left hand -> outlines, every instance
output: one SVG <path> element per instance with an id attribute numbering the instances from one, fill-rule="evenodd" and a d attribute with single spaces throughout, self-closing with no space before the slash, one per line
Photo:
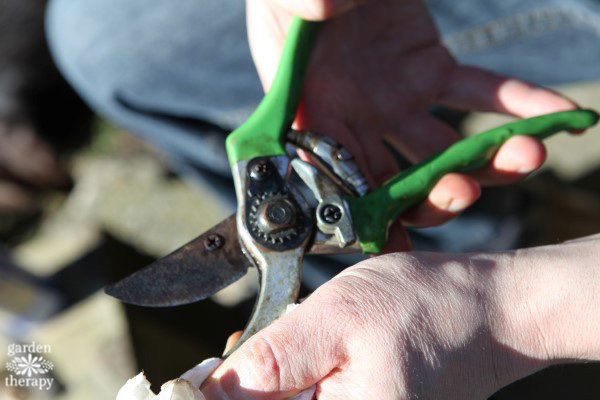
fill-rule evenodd
<path id="1" fill-rule="evenodd" d="M 492 111 L 523 117 L 576 108 L 575 103 L 552 91 L 476 68 L 459 65 L 442 45 L 434 23 L 422 0 L 248 0 L 248 28 L 252 53 L 264 87 L 268 90 L 277 68 L 287 29 L 294 14 L 312 20 L 328 20 L 321 28 L 315 43 L 305 81 L 302 101 L 295 123 L 297 128 L 329 135 L 345 146 L 354 156 L 374 188 L 398 172 L 396 163 L 383 144 L 383 138 L 411 161 L 416 163 L 444 149 L 461 138 L 458 133 L 429 114 L 426 109 L 434 103 L 466 110 Z M 508 141 L 499 151 L 489 168 L 472 176 L 453 174 L 446 175 L 431 192 L 427 201 L 404 214 L 401 218 L 406 225 L 427 226 L 440 224 L 457 215 L 478 198 L 480 184 L 508 183 L 522 178 L 543 164 L 546 152 L 542 143 L 533 138 L 517 137 Z M 404 250 L 411 245 L 399 224 L 391 232 L 387 251 Z"/>
<path id="2" fill-rule="evenodd" d="M 422 252 L 404 252 L 372 258 L 347 269 L 317 290 L 297 308 L 253 336 L 221 364 L 201 389 L 209 400 L 265 400 L 286 399 L 315 384 L 318 400 L 485 399 L 507 384 L 553 364 L 589 360 L 600 360 L 600 295 L 600 267 L 600 235 L 561 244 L 499 253 L 441 254 Z"/>

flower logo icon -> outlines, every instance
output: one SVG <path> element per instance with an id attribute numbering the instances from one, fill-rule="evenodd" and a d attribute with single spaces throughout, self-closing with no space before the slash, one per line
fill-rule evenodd
<path id="1" fill-rule="evenodd" d="M 21 356 L 16 357 L 11 361 L 6 364 L 7 370 L 13 372 L 18 375 L 26 375 L 29 377 L 31 377 L 33 373 L 34 375 L 47 373 L 53 369 L 53 363 L 45 359 L 41 356 L 32 356 L 32 354 L 28 354 L 27 357 Z"/>

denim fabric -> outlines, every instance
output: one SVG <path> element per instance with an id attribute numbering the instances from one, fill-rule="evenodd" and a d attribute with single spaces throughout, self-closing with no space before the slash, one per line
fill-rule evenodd
<path id="1" fill-rule="evenodd" d="M 47 31 L 51 49 L 59 67 L 72 84 L 90 105 L 102 115 L 145 137 L 172 156 L 180 166 L 187 164 L 191 169 L 205 169 L 230 177 L 224 146 L 225 134 L 237 126 L 249 116 L 262 96 L 262 89 L 252 62 L 246 38 L 244 2 L 240 0 L 158 0 L 150 3 L 144 0 L 55 0 L 50 2 L 47 14 Z"/>
<path id="2" fill-rule="evenodd" d="M 540 84 L 557 84 L 570 82 L 594 80 L 600 78 L 600 0 L 546 0 L 526 1 L 522 0 L 482 1 L 466 1 L 426 0 L 442 33 L 444 43 L 449 49 L 462 63 L 480 66 L 504 74 Z"/>
<path id="3" fill-rule="evenodd" d="M 47 16 L 47 31 L 52 51 L 61 70 L 84 98 L 101 114 L 149 140 L 168 153 L 178 172 L 204 178 L 209 171 L 228 178 L 230 174 L 224 147 L 225 134 L 246 119 L 263 95 L 247 46 L 243 0 L 79 0 L 51 0 Z M 461 62 L 480 66 L 537 83 L 550 84 L 596 79 L 600 76 L 600 0 L 426 0 L 449 49 Z M 468 216 L 443 227 L 427 229 L 418 238 L 425 248 L 446 251 L 465 251 L 488 248 L 497 250 L 498 220 L 487 214 L 470 220 Z M 477 243 L 464 242 L 459 232 L 479 231 Z M 225 184 L 218 191 L 223 194 Z"/>
<path id="4" fill-rule="evenodd" d="M 248 117 L 263 94 L 251 59 L 246 37 L 244 2 L 240 0 L 156 0 L 151 3 L 141 0 L 51 0 L 47 16 L 47 31 L 53 53 L 62 71 L 81 94 L 99 113 L 148 139 L 173 156 L 173 160 L 188 171 L 202 169 L 229 176 L 224 147 L 224 135 Z M 428 4 L 449 49 L 461 62 L 481 66 L 536 83 L 549 84 L 596 79 L 600 76 L 600 0 L 505 0 L 499 1 L 485 0 L 427 0 Z"/>

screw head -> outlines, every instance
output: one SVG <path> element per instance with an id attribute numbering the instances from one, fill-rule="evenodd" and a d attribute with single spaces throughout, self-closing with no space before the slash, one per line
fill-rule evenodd
<path id="1" fill-rule="evenodd" d="M 342 212 L 341 208 L 335 205 L 331 204 L 327 204 L 322 207 L 320 214 L 323 221 L 329 224 L 337 223 L 342 217 Z"/>
<path id="2" fill-rule="evenodd" d="M 340 146 L 337 150 L 336 155 L 337 160 L 342 161 L 348 161 L 353 159 L 353 157 L 351 153 L 345 148 Z"/>
<path id="3" fill-rule="evenodd" d="M 251 178 L 257 181 L 264 181 L 270 174 L 270 170 L 271 170 L 269 162 L 266 160 L 255 160 L 257 161 L 252 161 L 249 167 L 250 173 Z"/>
<path id="4" fill-rule="evenodd" d="M 205 249 L 209 251 L 213 251 L 218 249 L 222 247 L 224 243 L 225 239 L 220 235 L 216 234 L 211 234 L 205 238 L 204 243 Z"/>

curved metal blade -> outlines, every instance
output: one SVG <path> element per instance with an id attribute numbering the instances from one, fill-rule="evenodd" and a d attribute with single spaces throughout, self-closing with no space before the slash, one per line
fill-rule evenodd
<path id="1" fill-rule="evenodd" d="M 245 328 L 242 335 L 234 346 L 223 356 L 227 357 L 238 348 L 249 338 L 286 313 L 289 305 L 294 304 L 298 297 L 301 279 L 301 267 L 305 246 L 282 252 L 266 252 L 261 254 L 262 257 L 258 260 L 258 266 L 260 273 L 260 289 L 252 315 Z"/>
<path id="2" fill-rule="evenodd" d="M 243 276 L 251 264 L 242 251 L 238 238 L 235 214 L 234 214 L 187 244 L 126 278 L 106 288 L 104 292 L 127 303 L 144 306 L 153 306 L 157 307 L 181 305 L 205 299 Z"/>

